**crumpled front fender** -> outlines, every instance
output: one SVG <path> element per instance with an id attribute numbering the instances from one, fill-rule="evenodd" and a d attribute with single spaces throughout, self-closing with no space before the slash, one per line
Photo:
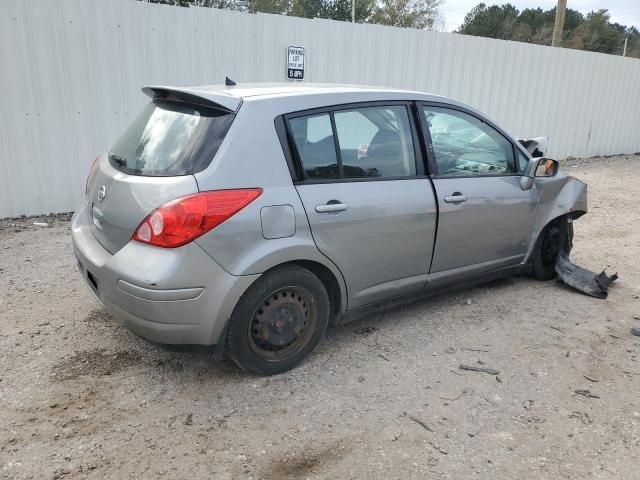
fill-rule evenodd
<path id="1" fill-rule="evenodd" d="M 525 261 L 528 261 L 539 235 L 548 223 L 554 219 L 567 214 L 572 219 L 576 219 L 587 213 L 587 185 L 583 182 L 567 175 L 560 174 L 553 177 L 546 178 L 540 177 L 536 178 L 535 183 L 539 198 L 538 211 L 535 222 Z"/>

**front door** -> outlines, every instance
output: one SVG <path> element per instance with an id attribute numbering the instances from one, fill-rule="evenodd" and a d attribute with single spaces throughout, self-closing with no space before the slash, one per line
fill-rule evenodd
<path id="1" fill-rule="evenodd" d="M 432 281 L 447 280 L 517 264 L 523 261 L 529 245 L 538 201 L 536 187 L 524 192 L 520 187 L 520 177 L 518 164 L 515 157 L 516 151 L 512 142 L 484 120 L 463 111 L 442 106 L 423 105 L 423 119 L 429 130 L 431 141 L 430 152 L 435 158 L 431 165 L 436 169 L 433 179 L 439 206 L 439 218 L 438 231 L 431 270 Z"/>
<path id="2" fill-rule="evenodd" d="M 420 152 L 414 145 L 414 129 L 409 115 L 408 104 L 398 104 L 346 108 L 306 115 L 288 117 L 289 127 L 304 174 L 304 180 L 296 185 L 308 217 L 314 239 L 319 249 L 339 267 L 346 281 L 350 309 L 422 288 L 426 284 L 433 247 L 437 212 L 432 185 L 419 165 Z"/>

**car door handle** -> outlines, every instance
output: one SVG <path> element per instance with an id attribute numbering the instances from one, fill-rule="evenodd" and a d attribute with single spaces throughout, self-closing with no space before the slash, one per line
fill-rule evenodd
<path id="1" fill-rule="evenodd" d="M 454 194 L 447 196 L 444 197 L 444 201 L 447 203 L 460 203 L 466 201 L 467 199 L 466 195 L 461 194 L 460 192 L 454 192 Z"/>
<path id="2" fill-rule="evenodd" d="M 316 205 L 315 209 L 317 213 L 328 213 L 339 212 L 347 210 L 347 205 L 343 203 L 326 203 L 328 204 Z"/>

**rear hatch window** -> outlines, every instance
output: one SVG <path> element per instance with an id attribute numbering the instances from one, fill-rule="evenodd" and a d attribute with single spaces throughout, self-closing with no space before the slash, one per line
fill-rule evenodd
<path id="1" fill-rule="evenodd" d="M 194 174 L 203 170 L 209 165 L 230 127 L 235 115 L 227 110 L 183 103 L 178 101 L 155 99 L 145 107 L 116 142 L 108 153 L 109 161 L 114 168 L 129 175 L 150 176 L 178 176 Z"/>

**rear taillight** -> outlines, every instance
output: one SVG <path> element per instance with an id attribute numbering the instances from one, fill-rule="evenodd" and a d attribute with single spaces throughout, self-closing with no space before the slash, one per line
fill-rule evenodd
<path id="1" fill-rule="evenodd" d="M 92 163 L 87 176 L 85 184 L 85 195 L 87 195 L 89 190 L 89 182 L 94 172 L 97 165 L 97 163 L 100 157 L 98 157 L 100 156 L 96 157 Z"/>
<path id="2" fill-rule="evenodd" d="M 258 197 L 262 192 L 261 188 L 221 190 L 203 192 L 176 199 L 163 205 L 152 212 L 139 225 L 132 237 L 136 241 L 156 246 L 169 248 L 178 247 L 190 242 L 214 228 L 231 217 Z"/>

